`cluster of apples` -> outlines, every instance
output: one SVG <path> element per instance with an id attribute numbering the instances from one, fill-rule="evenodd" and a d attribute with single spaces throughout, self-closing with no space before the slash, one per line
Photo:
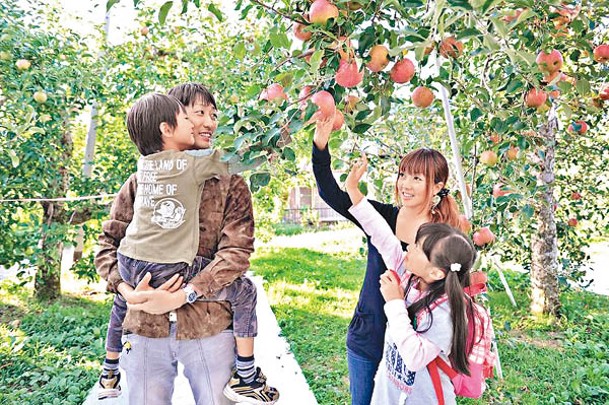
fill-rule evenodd
<path id="1" fill-rule="evenodd" d="M 375 44 L 368 50 L 367 55 L 369 59 L 365 65 L 365 69 L 361 67 L 356 57 L 349 37 L 340 36 L 328 47 L 340 56 L 339 65 L 334 77 L 336 84 L 345 88 L 352 88 L 357 86 L 362 82 L 366 68 L 372 74 L 378 73 L 387 69 L 390 63 L 390 51 L 384 44 Z M 327 0 L 314 0 L 307 13 L 303 14 L 303 21 L 293 23 L 293 35 L 304 43 L 312 38 L 313 33 L 309 26 L 326 25 L 329 20 L 338 18 L 340 12 L 337 6 Z M 303 111 L 306 107 L 306 100 L 310 99 L 319 109 L 313 118 L 322 118 L 336 110 L 335 129 L 341 128 L 344 121 L 344 114 L 336 109 L 336 104 L 330 93 L 326 91 L 321 91 L 312 95 L 310 86 L 304 86 L 298 99 Z M 401 84 L 410 82 L 416 74 L 415 63 L 409 58 L 403 56 L 397 59 L 389 71 L 389 78 L 395 83 Z M 452 35 L 439 42 L 438 51 L 444 58 L 457 58 L 463 53 L 463 43 L 459 41 Z M 411 92 L 412 103 L 418 108 L 428 108 L 434 102 L 434 95 L 431 89 L 425 86 L 419 86 Z M 274 83 L 262 92 L 261 98 L 270 101 L 281 102 L 288 99 L 282 86 Z M 358 100 L 356 96 L 348 95 L 345 104 L 345 112 L 353 111 L 355 104 Z M 348 9 L 355 10 L 362 6 L 357 3 L 347 3 Z M 303 52 L 304 57 L 309 59 L 314 50 Z M 435 44 L 425 51 L 429 53 Z M 325 59 L 320 66 L 325 66 Z"/>
<path id="2" fill-rule="evenodd" d="M 43 90 L 39 90 L 33 93 L 32 97 L 37 103 L 41 104 L 45 103 L 48 99 L 47 95 Z M 27 71 L 31 66 L 31 61 L 24 59 L 18 59 L 15 64 L 16 68 L 20 71 Z M 9 57 L 10 59 L 10 54 Z"/>

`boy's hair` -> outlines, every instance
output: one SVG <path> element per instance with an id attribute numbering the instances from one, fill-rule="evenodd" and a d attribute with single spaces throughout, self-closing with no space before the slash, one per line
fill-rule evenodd
<path id="1" fill-rule="evenodd" d="M 468 321 L 473 319 L 474 314 L 472 300 L 465 294 L 463 288 L 469 283 L 469 273 L 476 259 L 476 250 L 471 240 L 459 230 L 442 223 L 425 223 L 419 228 L 415 239 L 417 244 L 422 241 L 422 250 L 433 266 L 442 270 L 445 274 L 444 278 L 430 284 L 428 293 L 424 298 L 413 303 L 408 309 L 410 319 L 414 320 L 421 309 L 428 311 L 431 317 L 429 328 L 434 319 L 429 308 L 432 303 L 446 293 L 451 309 L 453 336 L 449 357 L 456 370 L 469 376 L 467 357 L 471 351 L 471 347 L 467 347 Z M 461 268 L 457 271 L 451 270 L 451 264 L 459 264 Z M 424 332 L 424 329 L 417 332 Z"/>
<path id="2" fill-rule="evenodd" d="M 449 178 L 449 168 L 448 163 L 443 154 L 436 150 L 428 148 L 423 148 L 412 151 L 402 158 L 398 167 L 399 173 L 416 174 L 420 174 L 424 176 L 426 180 L 426 184 L 427 200 L 423 207 L 431 207 L 433 195 L 431 195 L 432 187 L 437 183 L 442 182 L 446 188 Z M 446 223 L 456 228 L 465 230 L 464 226 L 460 218 L 457 204 L 451 195 L 446 195 L 440 199 L 439 203 L 431 213 L 431 222 L 438 223 Z M 399 194 L 396 180 L 395 189 L 395 197 L 399 206 L 400 204 Z"/>
<path id="3" fill-rule="evenodd" d="M 185 106 L 192 106 L 198 101 L 202 102 L 205 105 L 212 105 L 216 110 L 217 108 L 216 103 L 214 98 L 210 91 L 204 86 L 198 83 L 186 83 L 176 86 L 169 90 L 168 94 L 177 98 Z"/>
<path id="4" fill-rule="evenodd" d="M 166 122 L 171 129 L 175 129 L 177 125 L 177 117 L 180 112 L 185 112 L 184 106 L 177 98 L 159 93 L 152 93 L 144 96 L 137 100 L 128 112 L 127 119 L 127 127 L 129 135 L 141 154 L 145 156 L 163 150 L 163 144 L 162 134 L 160 128 L 161 123 Z"/>

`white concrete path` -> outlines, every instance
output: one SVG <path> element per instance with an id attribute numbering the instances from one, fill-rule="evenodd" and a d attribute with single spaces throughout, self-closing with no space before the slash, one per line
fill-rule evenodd
<path id="1" fill-rule="evenodd" d="M 255 356 L 257 365 L 261 367 L 266 376 L 270 385 L 276 387 L 280 392 L 280 398 L 276 405 L 314 405 L 318 404 L 303 375 L 301 369 L 290 350 L 289 344 L 281 335 L 281 330 L 271 309 L 264 289 L 262 276 L 251 276 L 258 289 L 257 312 L 259 329 L 255 344 Z M 175 388 L 172 404 L 179 405 L 195 405 L 194 399 L 187 380 L 184 376 L 180 366 Z M 93 387 L 83 405 L 128 405 L 128 390 L 127 381 L 120 381 L 123 391 L 122 395 L 115 399 L 106 399 L 100 402 L 97 398 L 97 388 Z"/>

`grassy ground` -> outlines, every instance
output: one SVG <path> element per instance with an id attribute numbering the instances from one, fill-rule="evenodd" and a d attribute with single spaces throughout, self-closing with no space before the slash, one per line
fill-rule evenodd
<path id="1" fill-rule="evenodd" d="M 528 300 L 523 277 L 515 273 L 508 276 L 519 306 L 516 310 L 501 290 L 489 294 L 504 373 L 504 381 L 492 381 L 490 389 L 480 401 L 460 400 L 463 404 L 609 404 L 609 356 L 607 350 L 609 339 L 609 298 L 577 291 L 562 295 L 564 317 L 559 321 L 532 319 L 527 314 Z M 32 300 L 28 291 L 4 282 L 0 287 L 0 404 L 80 404 L 96 380 L 110 305 L 110 300 L 87 294 L 69 295 L 53 305 L 40 304 Z M 290 248 L 267 246 L 258 249 L 252 263 L 254 271 L 265 278 L 268 297 L 284 334 L 288 340 L 319 403 L 323 405 L 341 405 L 349 403 L 344 341 L 346 330 L 357 299 L 365 265 L 357 250 L 350 248 L 343 252 L 334 245 L 327 252 L 295 247 Z M 491 286 L 501 286 L 495 275 L 491 274 Z"/>

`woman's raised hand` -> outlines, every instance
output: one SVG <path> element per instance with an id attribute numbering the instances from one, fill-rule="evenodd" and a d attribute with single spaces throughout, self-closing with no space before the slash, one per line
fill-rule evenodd
<path id="1" fill-rule="evenodd" d="M 316 121 L 316 126 L 313 141 L 316 147 L 320 150 L 325 150 L 327 146 L 332 128 L 335 116 L 335 114 L 325 118 L 319 118 L 319 112 L 316 112 L 311 119 Z"/>

